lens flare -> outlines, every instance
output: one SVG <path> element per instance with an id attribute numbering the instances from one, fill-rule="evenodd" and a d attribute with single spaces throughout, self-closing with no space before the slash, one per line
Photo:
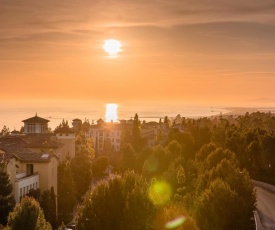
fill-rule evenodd
<path id="1" fill-rule="evenodd" d="M 149 197 L 153 204 L 157 206 L 161 206 L 166 204 L 166 203 L 170 201 L 172 195 L 172 191 L 171 187 L 167 182 L 163 181 L 156 181 L 152 183 L 149 189 Z"/>
<path id="2" fill-rule="evenodd" d="M 166 223 L 165 228 L 168 229 L 174 229 L 178 227 L 184 223 L 186 219 L 186 217 L 182 216 L 179 217 L 170 221 Z"/>
<path id="3" fill-rule="evenodd" d="M 145 172 L 151 174 L 149 173 L 153 173 L 157 171 L 159 167 L 159 160 L 154 156 L 149 156 L 148 160 L 145 162 L 144 167 Z"/>

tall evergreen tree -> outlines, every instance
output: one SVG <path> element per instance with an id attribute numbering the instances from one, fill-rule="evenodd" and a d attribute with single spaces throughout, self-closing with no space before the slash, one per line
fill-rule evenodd
<path id="1" fill-rule="evenodd" d="M 74 182 L 71 168 L 70 161 L 66 161 L 68 162 L 63 163 L 58 166 L 58 209 L 60 214 L 61 212 L 63 216 L 62 218 L 65 222 L 69 220 L 68 213 L 72 213 L 73 212 L 73 208 L 75 204 L 76 200 L 76 186 Z"/>
<path id="2" fill-rule="evenodd" d="M 135 115 L 132 128 L 131 137 L 131 143 L 133 147 L 136 151 L 140 151 L 141 150 L 143 146 L 143 142 L 141 136 L 141 125 L 137 114 L 135 114 Z"/>
<path id="3" fill-rule="evenodd" d="M 51 190 L 47 190 L 43 192 L 40 198 L 40 202 L 39 200 L 40 205 L 44 212 L 45 218 L 48 222 L 49 221 L 52 226 L 52 227 L 56 227 L 57 223 L 56 212 L 56 195 L 55 195 L 53 187 L 51 187 Z"/>
<path id="4" fill-rule="evenodd" d="M 130 143 L 124 148 L 122 150 L 121 159 L 121 163 L 120 167 L 122 172 L 124 172 L 128 170 L 132 170 L 135 169 L 136 163 L 136 155 L 134 150 Z"/>
<path id="5" fill-rule="evenodd" d="M 92 174 L 92 159 L 91 155 L 86 154 L 82 152 L 79 152 L 71 162 L 71 170 L 74 182 L 75 182 L 76 188 L 76 194 L 78 199 L 85 194 L 89 187 L 91 182 Z"/>
<path id="6" fill-rule="evenodd" d="M 2 225 L 6 225 L 7 223 L 8 216 L 10 211 L 12 211 L 15 205 L 15 200 L 12 194 L 12 185 L 10 182 L 8 174 L 6 172 L 0 171 L 0 215 L 0 222 Z"/>

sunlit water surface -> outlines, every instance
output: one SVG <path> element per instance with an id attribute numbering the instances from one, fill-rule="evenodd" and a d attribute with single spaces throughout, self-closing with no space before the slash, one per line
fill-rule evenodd
<path id="1" fill-rule="evenodd" d="M 141 120 L 152 121 L 157 121 L 165 116 L 174 117 L 179 114 L 183 117 L 194 118 L 217 115 L 221 113 L 225 114 L 230 111 L 223 108 L 217 108 L 209 106 L 197 106 L 168 104 L 162 105 L 137 103 L 135 104 L 113 104 L 109 108 L 107 103 L 58 103 L 49 105 L 44 103 L 36 103 L 34 104 L 23 104 L 15 106 L 10 105 L 2 106 L 0 109 L 0 130 L 5 125 L 10 128 L 11 132 L 14 128 L 19 130 L 23 124 L 22 120 L 35 116 L 36 112 L 38 116 L 39 116 L 50 120 L 49 127 L 53 129 L 64 119 L 69 121 L 70 126 L 73 119 L 78 118 L 84 120 L 85 118 L 92 122 L 96 122 L 100 118 L 110 121 L 113 120 L 129 119 L 134 117 L 136 112 Z"/>

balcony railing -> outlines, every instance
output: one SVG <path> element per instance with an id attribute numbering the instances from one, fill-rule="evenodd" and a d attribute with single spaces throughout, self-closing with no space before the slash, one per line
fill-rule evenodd
<path id="1" fill-rule="evenodd" d="M 16 176 L 16 181 L 24 180 L 24 179 L 34 176 L 38 175 L 38 172 L 34 172 L 31 174 L 27 174 L 27 172 L 20 172 L 22 173 L 17 173 Z"/>

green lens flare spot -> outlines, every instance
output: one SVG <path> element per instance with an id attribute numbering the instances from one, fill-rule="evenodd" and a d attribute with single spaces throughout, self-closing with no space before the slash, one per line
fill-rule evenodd
<path id="1" fill-rule="evenodd" d="M 154 182 L 153 182 L 149 189 L 149 197 L 153 204 L 157 206 L 161 206 L 166 204 L 166 203 L 170 201 L 172 195 L 172 191 L 171 187 L 167 182 L 163 181 L 156 181 Z"/>

